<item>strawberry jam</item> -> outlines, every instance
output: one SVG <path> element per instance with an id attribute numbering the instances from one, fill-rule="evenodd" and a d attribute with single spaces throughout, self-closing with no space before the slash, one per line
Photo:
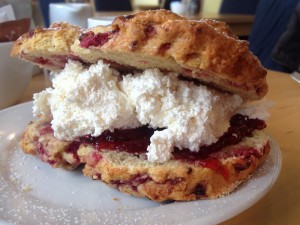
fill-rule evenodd
<path id="1" fill-rule="evenodd" d="M 202 158 L 207 158 L 211 153 L 216 152 L 221 149 L 227 146 L 238 144 L 244 137 L 251 137 L 254 130 L 260 130 L 265 129 L 266 125 L 264 121 L 257 119 L 251 119 L 247 116 L 236 114 L 231 118 L 230 122 L 230 126 L 228 130 L 219 138 L 217 142 L 207 146 L 202 146 L 198 152 L 191 152 L 187 149 L 180 150 L 176 148 L 174 150 L 173 155 L 175 159 L 183 159 L 187 161 L 194 161 Z"/>
<path id="2" fill-rule="evenodd" d="M 209 158 L 209 155 L 227 146 L 238 144 L 243 138 L 252 136 L 253 130 L 263 130 L 266 126 L 264 121 L 257 119 L 251 119 L 247 116 L 236 114 L 230 119 L 230 126 L 228 130 L 224 135 L 220 137 L 218 141 L 210 145 L 200 147 L 199 152 L 190 152 L 189 149 L 182 149 L 174 148 L 173 155 L 174 159 L 187 161 L 191 161 L 197 163 L 197 160 Z M 136 155 L 146 153 L 148 145 L 150 144 L 150 138 L 153 134 L 155 130 L 146 126 L 143 126 L 138 128 L 122 130 L 116 129 L 112 132 L 108 130 L 104 131 L 99 137 L 93 137 L 89 135 L 80 138 L 79 143 L 93 145 L 97 149 L 104 149 L 121 151 L 125 151 Z M 200 165 L 210 168 L 215 169 L 219 168 L 218 162 L 214 160 L 209 161 L 199 161 Z"/>
<path id="3" fill-rule="evenodd" d="M 93 145 L 96 149 L 109 149 L 113 150 L 124 151 L 135 154 L 144 153 L 147 151 L 147 148 L 150 143 L 150 137 L 154 134 L 154 129 L 148 128 L 147 126 L 143 126 L 138 128 L 132 129 L 128 129 L 124 130 L 116 129 L 112 132 L 108 130 L 104 131 L 101 135 L 97 137 L 93 137 L 89 135 L 80 138 L 81 143 L 89 144 Z"/>

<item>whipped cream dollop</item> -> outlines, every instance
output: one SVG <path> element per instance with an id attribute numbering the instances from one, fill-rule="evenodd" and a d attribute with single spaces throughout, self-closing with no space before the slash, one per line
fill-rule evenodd
<path id="1" fill-rule="evenodd" d="M 222 94 L 214 90 L 202 85 L 198 86 L 191 82 L 178 80 L 177 74 L 170 74 L 166 76 L 157 69 L 145 70 L 142 74 L 128 75 L 124 77 L 121 83 L 121 88 L 131 100 L 135 106 L 138 120 L 143 124 L 148 124 L 154 128 L 167 128 L 161 131 L 155 131 L 150 140 L 151 144 L 148 148 L 148 159 L 151 161 L 163 162 L 171 157 L 171 151 L 175 146 L 180 149 L 187 148 L 191 151 L 198 151 L 200 145 L 209 145 L 217 141 L 220 136 L 228 129 L 230 119 L 242 103 L 242 99 L 238 95 Z"/>
<path id="2" fill-rule="evenodd" d="M 120 76 L 118 72 L 109 68 L 110 67 L 99 60 L 99 64 L 91 65 L 87 70 L 83 65 L 78 62 L 71 62 L 67 64 L 64 70 L 57 74 L 53 80 L 53 88 L 48 88 L 40 93 L 34 95 L 34 104 L 33 111 L 34 115 L 45 114 L 52 114 L 53 119 L 51 123 L 53 128 L 55 137 L 62 140 L 72 140 L 77 137 L 89 134 L 96 136 L 100 135 L 106 129 L 112 130 L 116 128 L 133 128 L 140 125 L 135 113 L 135 108 L 126 95 L 119 88 Z"/>
<path id="3" fill-rule="evenodd" d="M 53 115 L 52 127 L 57 138 L 63 140 L 72 140 L 77 137 L 87 135 L 98 136 L 105 130 L 133 128 L 144 125 L 154 128 L 164 128 L 154 132 L 150 140 L 147 156 L 150 162 L 163 162 L 171 158 L 174 147 L 187 148 L 193 151 L 199 151 L 199 146 L 209 145 L 217 141 L 229 127 L 229 120 L 235 113 L 249 114 L 264 120 L 267 116 L 266 109 L 260 104 L 252 103 L 247 105 L 239 96 L 220 92 L 202 85 L 196 85 L 192 82 L 180 80 L 177 73 L 163 74 L 159 69 L 149 69 L 138 73 L 121 76 L 117 71 L 101 61 L 87 68 L 77 62 L 70 61 L 63 70 L 56 74 L 53 80 L 53 87 L 34 95 L 34 105 L 33 109 L 34 115 Z"/>

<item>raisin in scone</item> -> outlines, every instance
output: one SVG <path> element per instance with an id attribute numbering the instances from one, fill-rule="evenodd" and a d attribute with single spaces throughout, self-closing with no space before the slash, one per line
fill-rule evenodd
<path id="1" fill-rule="evenodd" d="M 61 167 L 69 170 L 83 164 L 83 174 L 93 179 L 102 181 L 122 192 L 136 196 L 145 197 L 158 202 L 169 200 L 185 201 L 216 198 L 230 193 L 253 174 L 260 164 L 266 159 L 270 149 L 268 136 L 264 133 L 265 121 L 268 117 L 268 101 L 263 98 L 267 92 L 266 71 L 255 56 L 249 51 L 247 42 L 238 40 L 225 23 L 212 20 L 189 20 L 165 10 L 153 10 L 116 18 L 111 25 L 95 27 L 87 30 L 65 23 L 55 23 L 49 28 L 38 28 L 20 37 L 13 47 L 11 55 L 27 60 L 53 71 L 55 75 L 52 87 L 34 95 L 33 113 L 37 119 L 29 124 L 21 140 L 21 147 L 25 153 L 36 155 L 42 160 L 54 167 Z"/>

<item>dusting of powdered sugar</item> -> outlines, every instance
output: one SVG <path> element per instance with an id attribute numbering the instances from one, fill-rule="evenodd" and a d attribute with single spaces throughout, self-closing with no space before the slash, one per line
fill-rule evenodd
<path id="1" fill-rule="evenodd" d="M 0 222 L 4 221 L 10 224 L 99 224 L 107 225 L 114 224 L 184 224 L 188 222 L 192 224 L 210 224 L 220 222 L 229 215 L 233 216 L 256 202 L 270 187 L 275 181 L 280 169 L 281 161 L 279 150 L 271 151 L 271 155 L 268 159 L 252 178 L 247 183 L 243 184 L 232 194 L 219 199 L 188 202 L 173 202 L 162 204 L 155 203 L 151 201 L 122 194 L 98 182 L 83 176 L 80 169 L 73 171 L 65 171 L 61 169 L 54 169 L 42 162 L 36 157 L 24 154 L 19 147 L 20 133 L 6 133 L 0 128 L 0 150 L 1 154 L 0 161 Z M 215 211 L 220 212 L 216 215 Z"/>

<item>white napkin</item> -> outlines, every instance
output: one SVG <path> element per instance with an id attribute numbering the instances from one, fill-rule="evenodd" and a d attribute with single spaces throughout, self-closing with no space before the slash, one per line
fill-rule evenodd
<path id="1" fill-rule="evenodd" d="M 13 9 L 11 5 L 5 5 L 7 6 L 0 7 L 0 23 L 7 21 L 14 20 L 16 19 Z"/>

